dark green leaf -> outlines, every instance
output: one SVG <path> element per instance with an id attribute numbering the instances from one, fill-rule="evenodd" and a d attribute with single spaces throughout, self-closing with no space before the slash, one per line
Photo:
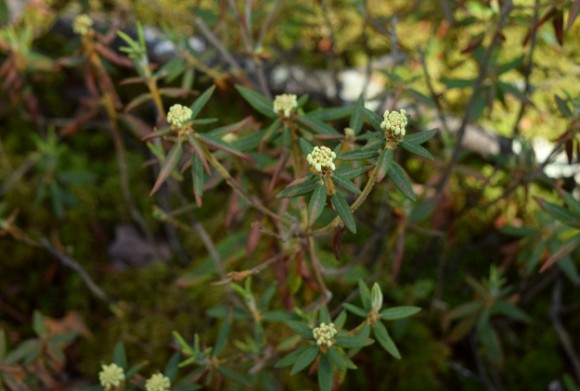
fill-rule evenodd
<path id="1" fill-rule="evenodd" d="M 437 129 L 433 129 L 431 130 L 425 131 L 412 134 L 407 134 L 404 138 L 405 142 L 418 145 L 423 143 L 427 141 L 436 135 L 438 131 Z"/>
<path id="2" fill-rule="evenodd" d="M 205 184 L 205 178 L 204 167 L 198 154 L 193 154 L 192 159 L 192 169 L 193 189 L 196 201 L 198 206 L 201 207 L 202 202 L 202 198 Z"/>
<path id="3" fill-rule="evenodd" d="M 403 168 L 393 161 L 390 165 L 390 170 L 389 168 L 388 174 L 391 179 L 399 191 L 408 198 L 413 201 L 417 199 L 412 187 L 411 183 L 403 169 Z"/>
<path id="4" fill-rule="evenodd" d="M 525 237 L 533 235 L 539 232 L 539 229 L 530 227 L 517 227 L 507 226 L 500 229 L 500 232 L 506 235 L 520 237 Z"/>
<path id="5" fill-rule="evenodd" d="M 218 356 L 225 350 L 231 330 L 231 318 L 225 318 L 222 322 L 214 348 L 214 356 Z"/>
<path id="6" fill-rule="evenodd" d="M 174 383 L 177 375 L 178 370 L 178 366 L 181 358 L 179 352 L 175 352 L 167 363 L 164 370 L 164 375 L 168 377 L 172 383 Z"/>
<path id="7" fill-rule="evenodd" d="M 250 383 L 246 377 L 231 369 L 227 367 L 219 365 L 217 368 L 222 374 L 238 383 L 239 383 L 247 387 L 250 386 Z"/>
<path id="8" fill-rule="evenodd" d="M 394 152 L 392 149 L 388 148 L 382 151 L 377 161 L 376 168 L 376 181 L 381 182 L 388 173 L 393 162 L 393 158 Z"/>
<path id="9" fill-rule="evenodd" d="M 373 128 L 377 130 L 378 131 L 382 131 L 381 126 L 383 119 L 382 117 L 372 111 L 369 110 L 365 108 L 365 110 L 364 108 L 365 118 L 369 121 Z"/>
<path id="10" fill-rule="evenodd" d="M 240 85 L 236 85 L 235 87 L 249 104 L 255 109 L 262 114 L 268 117 L 273 118 L 277 117 L 277 113 L 274 112 L 273 107 L 273 103 L 268 99 L 259 93 L 255 91 L 251 90 Z"/>
<path id="11" fill-rule="evenodd" d="M 363 160 L 375 158 L 379 154 L 380 150 L 379 148 L 375 149 L 358 149 L 346 152 L 342 154 L 337 158 L 340 160 Z"/>
<path id="12" fill-rule="evenodd" d="M 573 115 L 573 113 L 568 104 L 568 103 L 557 95 L 554 96 L 556 103 L 556 104 L 561 114 L 566 118 L 571 118 Z"/>
<path id="13" fill-rule="evenodd" d="M 337 192 L 332 195 L 331 199 L 335 209 L 344 224 L 349 231 L 356 233 L 356 225 L 354 217 L 346 200 L 343 195 Z"/>
<path id="14" fill-rule="evenodd" d="M 192 355 L 193 353 L 193 349 L 178 332 L 174 331 L 173 334 L 174 337 L 177 341 L 181 349 L 184 353 L 188 355 Z"/>
<path id="15" fill-rule="evenodd" d="M 430 160 L 434 159 L 431 153 L 426 149 L 419 145 L 411 143 L 404 141 L 403 140 L 400 144 L 403 148 L 410 152 Z"/>
<path id="16" fill-rule="evenodd" d="M 313 150 L 314 149 L 314 145 L 307 140 L 303 138 L 300 138 L 299 141 L 300 146 L 303 153 L 306 155 L 310 154 Z"/>
<path id="17" fill-rule="evenodd" d="M 333 368 L 331 363 L 329 359 L 326 355 L 322 355 L 319 363 L 318 372 L 318 380 L 319 386 L 321 391 L 332 391 L 333 383 Z"/>
<path id="18" fill-rule="evenodd" d="M 263 318 L 265 321 L 269 321 L 286 322 L 290 320 L 292 320 L 296 318 L 294 314 L 284 311 L 270 311 L 263 314 Z"/>
<path id="19" fill-rule="evenodd" d="M 345 354 L 334 348 L 330 348 L 326 353 L 326 355 L 334 366 L 340 371 L 345 371 L 348 369 L 356 369 L 356 366 Z"/>
<path id="20" fill-rule="evenodd" d="M 309 119 L 319 121 L 321 122 L 326 121 L 336 120 L 338 119 L 345 118 L 351 114 L 353 110 L 353 106 L 347 106 L 343 107 L 333 108 L 327 109 L 323 109 L 310 112 L 306 115 Z"/>
<path id="21" fill-rule="evenodd" d="M 353 336 L 348 335 L 336 336 L 335 339 L 337 346 L 349 349 L 352 348 L 360 348 L 368 345 L 373 342 L 368 338 L 368 331 L 369 325 L 365 324 L 358 334 Z"/>
<path id="22" fill-rule="evenodd" d="M 320 308 L 319 315 L 319 322 L 328 324 L 331 323 L 331 318 L 327 307 L 325 306 L 324 306 Z"/>
<path id="23" fill-rule="evenodd" d="M 531 318 L 522 310 L 511 303 L 506 301 L 496 301 L 492 306 L 492 312 L 497 312 L 509 317 L 510 318 L 521 321 L 527 323 L 531 323 Z"/>
<path id="24" fill-rule="evenodd" d="M 116 345 L 113 352 L 113 362 L 122 368 L 126 371 L 127 369 L 127 361 L 126 352 L 123 343 L 119 341 Z"/>
<path id="25" fill-rule="evenodd" d="M 293 182 L 286 187 L 283 191 L 278 194 L 277 198 L 290 198 L 295 197 L 313 192 L 319 185 L 320 179 L 318 176 L 310 175 Z"/>
<path id="26" fill-rule="evenodd" d="M 333 175 L 337 175 L 342 177 L 342 178 L 350 180 L 359 177 L 372 168 L 372 166 L 353 167 L 341 166 L 342 167 L 337 167 Z"/>
<path id="27" fill-rule="evenodd" d="M 397 359 L 401 359 L 401 356 L 395 344 L 384 325 L 379 321 L 377 321 L 374 326 L 373 330 L 373 334 L 376 338 L 380 345 L 390 354 Z"/>
<path id="28" fill-rule="evenodd" d="M 580 221 L 568 210 L 560 206 L 541 199 L 537 197 L 535 197 L 536 200 L 542 208 L 544 210 L 553 217 L 565 224 L 573 226 L 580 226 Z"/>
<path id="29" fill-rule="evenodd" d="M 290 375 L 294 375 L 310 365 L 314 361 L 317 356 L 319 352 L 318 346 L 314 345 L 310 345 L 304 350 L 302 352 L 297 358 L 291 370 Z"/>
<path id="30" fill-rule="evenodd" d="M 369 289 L 367 285 L 360 278 L 358 281 L 359 295 L 361 299 L 361 302 L 365 311 L 367 312 L 372 310 L 372 303 L 371 294 Z M 365 314 L 364 316 L 366 317 L 366 313 Z"/>
<path id="31" fill-rule="evenodd" d="M 343 303 L 343 307 L 347 309 L 349 311 L 355 314 L 364 318 L 368 317 L 367 316 L 367 312 L 361 308 L 356 306 L 349 303 Z"/>
<path id="32" fill-rule="evenodd" d="M 194 101 L 194 103 L 189 107 L 192 111 L 191 120 L 195 119 L 199 113 L 201 111 L 208 101 L 213 93 L 215 89 L 215 85 L 208 89 Z"/>
<path id="33" fill-rule="evenodd" d="M 333 182 L 340 187 L 345 190 L 349 192 L 357 195 L 361 193 L 360 189 L 349 180 L 340 176 L 335 174 L 332 178 Z"/>
<path id="34" fill-rule="evenodd" d="M 37 336 L 41 337 L 45 334 L 47 330 L 45 325 L 44 318 L 40 312 L 36 310 L 33 314 L 33 328 Z"/>
<path id="35" fill-rule="evenodd" d="M 312 340 L 313 338 L 313 331 L 309 326 L 302 322 L 298 321 L 289 321 L 285 323 L 289 327 L 295 332 L 299 335 L 306 339 Z"/>
<path id="36" fill-rule="evenodd" d="M 385 309 L 380 312 L 381 318 L 384 320 L 394 320 L 406 318 L 411 316 L 417 313 L 421 310 L 419 307 L 407 306 L 402 306 L 400 307 L 396 307 Z"/>
<path id="37" fill-rule="evenodd" d="M 475 83 L 475 79 L 456 79 L 442 78 L 441 81 L 444 85 L 450 89 L 453 88 L 469 88 L 473 87 Z"/>
<path id="38" fill-rule="evenodd" d="M 327 194 L 327 186 L 323 183 L 318 185 L 312 193 L 308 207 L 309 225 L 313 225 L 323 211 L 326 204 Z"/>
<path id="39" fill-rule="evenodd" d="M 305 346 L 301 347 L 287 355 L 277 362 L 275 365 L 276 368 L 282 368 L 290 366 L 294 364 L 300 355 L 311 347 L 313 346 L 311 345 L 307 346 Z"/>

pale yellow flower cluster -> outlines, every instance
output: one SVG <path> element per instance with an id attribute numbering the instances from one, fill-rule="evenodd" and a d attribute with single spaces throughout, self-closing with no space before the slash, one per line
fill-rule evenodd
<path id="1" fill-rule="evenodd" d="M 145 387 L 146 391 L 169 391 L 171 387 L 171 383 L 169 378 L 160 373 L 156 373 L 149 378 L 146 382 Z"/>
<path id="2" fill-rule="evenodd" d="M 324 146 L 320 147 L 316 146 L 310 154 L 307 155 L 307 160 L 311 167 L 315 168 L 316 171 L 321 172 L 323 168 L 327 167 L 334 171 L 336 167 L 334 163 L 334 159 L 336 158 L 336 154 L 329 148 Z"/>
<path id="3" fill-rule="evenodd" d="M 396 136 L 404 137 L 406 133 L 406 126 L 408 122 L 405 109 L 401 109 L 400 111 L 392 111 L 386 110 L 383 115 L 384 119 L 381 123 L 381 128 L 387 132 Z"/>
<path id="4" fill-rule="evenodd" d="M 333 337 L 338 333 L 333 323 L 326 324 L 322 322 L 319 327 L 313 329 L 313 335 L 316 342 L 318 346 L 324 345 L 330 348 L 334 343 Z"/>
<path id="5" fill-rule="evenodd" d="M 99 374 L 100 384 L 106 389 L 104 390 L 109 390 L 114 387 L 118 387 L 125 379 L 124 369 L 114 363 L 107 365 L 102 364 L 102 369 Z"/>
<path id="6" fill-rule="evenodd" d="M 273 103 L 273 108 L 274 112 L 278 114 L 278 113 L 283 112 L 285 118 L 290 117 L 291 112 L 297 108 L 298 106 L 297 100 L 297 96 L 293 94 L 284 94 L 276 96 L 276 97 Z"/>
<path id="7" fill-rule="evenodd" d="M 171 106 L 167 115 L 167 120 L 169 124 L 175 126 L 179 128 L 183 127 L 187 121 L 189 121 L 192 115 L 192 110 L 188 107 L 184 106 L 180 104 L 175 104 Z"/>
<path id="8" fill-rule="evenodd" d="M 73 29 L 74 33 L 75 33 L 82 36 L 87 34 L 92 31 L 92 27 L 93 23 L 92 19 L 89 16 L 85 14 L 81 14 L 77 16 L 76 16 L 73 22 Z"/>

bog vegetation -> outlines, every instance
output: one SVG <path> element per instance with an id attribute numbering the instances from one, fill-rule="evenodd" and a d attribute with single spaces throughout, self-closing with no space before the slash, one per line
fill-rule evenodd
<path id="1" fill-rule="evenodd" d="M 0 390 L 58 389 L 175 391 L 186 390 L 378 389 L 383 390 L 580 390 L 579 290 L 580 230 L 580 29 L 578 0 L 426 1 L 330 0 L 285 2 L 280 0 L 177 1 L 145 0 L 0 2 Z"/>

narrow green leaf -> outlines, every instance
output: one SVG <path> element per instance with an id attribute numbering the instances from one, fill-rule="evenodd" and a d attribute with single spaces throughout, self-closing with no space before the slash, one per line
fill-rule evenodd
<path id="1" fill-rule="evenodd" d="M 357 195 L 361 193 L 360 189 L 349 180 L 340 176 L 335 174 L 332 178 L 333 182 L 340 187 L 349 192 Z"/>
<path id="2" fill-rule="evenodd" d="M 343 303 L 343 307 L 356 315 L 366 318 L 367 316 L 368 315 L 366 311 L 361 308 L 356 306 L 349 303 Z"/>
<path id="3" fill-rule="evenodd" d="M 432 160 L 434 159 L 433 155 L 426 149 L 419 145 L 411 143 L 404 141 L 403 140 L 400 144 L 403 148 L 412 153 L 418 155 L 427 159 Z"/>
<path id="4" fill-rule="evenodd" d="M 238 383 L 239 383 L 247 387 L 250 386 L 250 383 L 246 377 L 231 369 L 227 367 L 219 365 L 217 368 L 222 374 Z"/>
<path id="5" fill-rule="evenodd" d="M 354 217 L 346 200 L 342 194 L 338 192 L 333 194 L 331 199 L 335 209 L 338 214 L 343 222 L 347 229 L 353 233 L 356 233 L 356 225 Z"/>
<path id="6" fill-rule="evenodd" d="M 368 328 L 370 327 L 367 323 L 357 334 L 353 336 L 345 335 L 335 337 L 336 344 L 341 347 L 349 349 L 354 348 L 360 348 L 368 345 L 373 342 L 368 337 Z"/>
<path id="7" fill-rule="evenodd" d="M 316 189 L 320 182 L 320 178 L 318 176 L 310 175 L 305 177 L 291 183 L 281 192 L 276 196 L 279 198 L 291 198 L 310 193 Z"/>
<path id="8" fill-rule="evenodd" d="M 309 225 L 313 225 L 323 211 L 326 204 L 327 194 L 327 186 L 323 183 L 318 185 L 312 193 L 308 207 Z"/>
<path id="9" fill-rule="evenodd" d="M 265 321 L 280 322 L 287 322 L 287 321 L 296 319 L 296 316 L 286 311 L 270 311 L 263 314 L 263 318 Z"/>
<path id="10" fill-rule="evenodd" d="M 179 352 L 175 352 L 167 363 L 164 370 L 163 374 L 169 378 L 171 382 L 175 382 L 175 379 L 177 375 L 178 370 L 178 366 L 181 358 Z"/>
<path id="11" fill-rule="evenodd" d="M 406 318 L 411 316 L 419 312 L 422 308 L 410 306 L 399 306 L 401 307 L 396 307 L 385 309 L 380 312 L 381 318 L 384 320 L 394 320 Z"/>
<path id="12" fill-rule="evenodd" d="M 360 133 L 364 120 L 364 114 L 365 116 L 364 107 L 364 100 L 362 94 L 355 103 L 353 112 L 350 119 L 349 126 L 354 132 L 356 136 Z"/>
<path id="13" fill-rule="evenodd" d="M 387 174 L 390 168 L 393 161 L 394 151 L 389 148 L 383 150 L 377 161 L 376 168 L 376 181 L 381 182 Z"/>
<path id="14" fill-rule="evenodd" d="M 274 112 L 273 107 L 273 103 L 268 99 L 259 93 L 255 91 L 249 89 L 240 85 L 235 86 L 238 91 L 251 106 L 259 112 L 264 115 L 271 118 L 275 118 L 278 114 Z"/>
<path id="15" fill-rule="evenodd" d="M 339 329 L 343 327 L 345 322 L 346 322 L 347 317 L 347 313 L 346 310 L 342 310 L 339 314 L 334 321 L 334 324 L 337 329 Z"/>
<path id="16" fill-rule="evenodd" d="M 285 323 L 287 324 L 286 325 L 299 335 L 306 339 L 312 340 L 313 338 L 313 331 L 309 326 L 302 322 L 298 321 L 289 321 Z"/>
<path id="17" fill-rule="evenodd" d="M 354 167 L 349 167 L 345 166 L 337 167 L 334 174 L 340 176 L 345 179 L 351 180 L 355 178 L 359 177 L 365 173 L 373 167 L 369 165 L 368 166 Z"/>
<path id="18" fill-rule="evenodd" d="M 206 90 L 203 94 L 198 97 L 190 107 L 192 111 L 191 120 L 195 119 L 199 113 L 201 111 L 208 101 L 213 93 L 215 89 L 215 85 L 213 85 L 213 86 Z"/>
<path id="19" fill-rule="evenodd" d="M 375 129 L 382 132 L 381 125 L 383 118 L 379 115 L 365 108 L 364 111 L 366 119 L 368 120 L 373 127 Z"/>
<path id="20" fill-rule="evenodd" d="M 506 235 L 520 237 L 525 237 L 533 235 L 539 232 L 539 229 L 531 227 L 523 227 L 507 226 L 500 229 L 500 232 Z"/>
<path id="21" fill-rule="evenodd" d="M 455 88 L 468 88 L 472 87 L 475 83 L 475 79 L 456 79 L 442 78 L 440 81 L 446 86 L 450 89 Z"/>
<path id="22" fill-rule="evenodd" d="M 417 145 L 422 144 L 432 138 L 437 134 L 438 130 L 439 129 L 434 129 L 426 131 L 425 131 L 412 134 L 408 134 L 404 137 L 404 141 L 408 143 L 415 144 Z"/>
<path id="23" fill-rule="evenodd" d="M 127 369 L 127 361 L 126 352 L 123 344 L 120 340 L 116 345 L 113 352 L 113 362 L 122 368 L 126 371 Z"/>
<path id="24" fill-rule="evenodd" d="M 342 107 L 316 110 L 308 113 L 307 115 L 309 119 L 310 119 L 322 122 L 325 121 L 330 121 L 345 118 L 352 114 L 353 108 L 352 106 L 346 106 Z"/>
<path id="25" fill-rule="evenodd" d="M 503 300 L 502 301 L 498 301 L 493 304 L 491 311 L 500 313 L 512 319 L 521 321 L 527 323 L 531 323 L 531 318 L 522 310 L 511 303 Z"/>
<path id="26" fill-rule="evenodd" d="M 178 332 L 174 331 L 173 330 L 173 335 L 174 337 L 177 341 L 183 352 L 188 355 L 192 355 L 193 353 L 193 349 Z"/>
<path id="27" fill-rule="evenodd" d="M 226 318 L 222 322 L 214 348 L 214 356 L 218 356 L 225 350 L 231 330 L 231 319 Z"/>
<path id="28" fill-rule="evenodd" d="M 340 160 L 363 160 L 370 159 L 374 158 L 379 155 L 380 150 L 379 148 L 375 149 L 374 148 L 364 149 L 360 148 L 362 149 L 358 149 L 346 152 L 342 154 L 337 158 Z"/>
<path id="29" fill-rule="evenodd" d="M 239 151 L 234 147 L 218 138 L 205 134 L 198 133 L 197 136 L 205 143 L 214 148 L 219 149 L 237 156 L 245 159 L 249 159 L 247 155 Z"/>
<path id="30" fill-rule="evenodd" d="M 550 202 L 544 200 L 539 198 L 540 197 L 535 197 L 536 200 L 541 207 L 545 211 L 553 217 L 565 224 L 573 226 L 579 226 L 580 222 L 570 211 L 560 206 Z"/>
<path id="31" fill-rule="evenodd" d="M 399 191 L 408 198 L 413 201 L 417 199 L 412 187 L 411 183 L 403 169 L 403 168 L 393 161 L 390 165 L 390 170 L 389 168 L 388 174 L 391 179 Z"/>
<path id="32" fill-rule="evenodd" d="M 572 111 L 568 105 L 568 103 L 557 95 L 554 95 L 555 100 L 558 108 L 561 114 L 566 118 L 570 118 L 574 115 Z"/>
<path id="33" fill-rule="evenodd" d="M 275 368 L 282 368 L 287 367 L 293 365 L 301 354 L 305 351 L 312 346 L 303 346 L 292 352 L 284 357 L 275 364 Z"/>
<path id="34" fill-rule="evenodd" d="M 306 155 L 310 154 L 313 150 L 314 149 L 314 145 L 309 141 L 303 138 L 300 138 L 299 140 L 299 144 L 303 153 Z"/>
<path id="35" fill-rule="evenodd" d="M 40 312 L 36 310 L 35 310 L 33 314 L 33 328 L 38 337 L 42 337 L 46 332 L 47 331 L 45 323 L 44 318 Z"/>
<path id="36" fill-rule="evenodd" d="M 295 117 L 299 123 L 308 128 L 320 134 L 336 136 L 340 134 L 334 129 L 334 128 L 323 122 L 318 120 L 314 119 L 307 115 L 299 115 Z"/>
<path id="37" fill-rule="evenodd" d="M 580 200 L 575 199 L 573 195 L 570 193 L 563 193 L 564 199 L 570 210 L 576 217 L 580 219 Z"/>
<path id="38" fill-rule="evenodd" d="M 380 321 L 376 321 L 373 330 L 373 334 L 376 338 L 380 345 L 390 354 L 397 359 L 401 359 L 401 356 L 395 344 L 384 325 Z"/>
<path id="39" fill-rule="evenodd" d="M 322 355 L 319 363 L 318 370 L 318 380 L 319 386 L 321 391 L 332 391 L 333 385 L 333 377 L 334 379 L 333 369 L 332 365 L 329 359 L 326 355 Z"/>
<path id="40" fill-rule="evenodd" d="M 183 149 L 181 141 L 180 141 L 174 145 L 168 154 L 166 159 L 165 164 L 161 170 L 151 191 L 150 194 L 151 195 L 155 194 L 171 173 L 180 160 L 182 155 Z"/>
<path id="41" fill-rule="evenodd" d="M 314 361 L 317 356 L 319 352 L 318 346 L 314 345 L 310 345 L 299 355 L 294 364 L 291 370 L 290 375 L 294 375 L 310 365 Z"/>
<path id="42" fill-rule="evenodd" d="M 330 314 L 327 307 L 326 306 L 322 306 L 320 309 L 319 314 L 319 320 L 321 323 L 325 323 L 327 324 L 331 323 L 331 319 Z"/>
<path id="43" fill-rule="evenodd" d="M 192 172 L 193 188 L 194 194 L 198 207 L 202 207 L 202 199 L 205 183 L 205 178 L 204 167 L 200 158 L 198 154 L 194 153 L 192 157 Z"/>
<path id="44" fill-rule="evenodd" d="M 367 311 L 365 312 L 371 311 L 372 305 L 371 293 L 367 285 L 361 279 L 358 280 L 359 295 L 361 299 L 361 302 L 365 311 Z M 364 316 L 366 317 L 366 313 L 365 314 Z"/>
<path id="45" fill-rule="evenodd" d="M 349 357 L 337 349 L 333 347 L 326 352 L 326 355 L 329 359 L 332 364 L 340 371 L 345 371 L 348 369 L 357 369 L 356 365 L 349 359 Z"/>

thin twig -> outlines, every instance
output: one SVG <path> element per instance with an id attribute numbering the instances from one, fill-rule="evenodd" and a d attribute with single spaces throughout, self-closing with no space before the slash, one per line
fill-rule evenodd
<path id="1" fill-rule="evenodd" d="M 198 17 L 194 18 L 194 22 L 208 41 L 218 50 L 226 62 L 230 65 L 234 72 L 238 74 L 242 72 L 241 68 L 228 50 L 228 49 L 223 46 L 220 41 L 213 33 L 202 19 Z"/>
<path id="2" fill-rule="evenodd" d="M 61 252 L 54 247 L 47 238 L 41 238 L 40 242 L 44 248 L 54 256 L 61 261 L 62 264 L 77 272 L 89 290 L 98 298 L 108 304 L 114 304 L 113 300 L 98 286 L 87 272 L 77 261 Z"/>
<path id="3" fill-rule="evenodd" d="M 580 360 L 575 350 L 571 339 L 560 318 L 562 294 L 562 281 L 560 277 L 555 283 L 552 294 L 552 304 L 550 314 L 555 331 L 566 354 L 572 365 L 573 371 L 577 382 L 580 383 Z"/>

